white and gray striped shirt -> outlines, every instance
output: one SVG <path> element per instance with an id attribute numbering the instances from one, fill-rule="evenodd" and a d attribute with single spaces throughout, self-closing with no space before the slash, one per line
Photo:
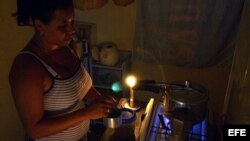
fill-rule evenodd
<path id="1" fill-rule="evenodd" d="M 82 101 L 84 97 L 92 86 L 92 80 L 88 73 L 81 63 L 80 64 L 77 71 L 76 71 L 74 75 L 68 78 L 60 78 L 60 77 L 55 71 L 36 55 L 34 53 L 27 51 L 22 51 L 21 54 L 29 54 L 35 57 L 48 71 L 53 77 L 53 82 L 52 86 L 44 95 L 44 108 L 46 115 L 46 116 L 51 117 L 59 116 L 70 113 L 84 107 L 84 105 Z M 81 139 L 87 132 L 89 128 L 89 121 L 85 121 L 73 127 L 67 129 L 61 132 L 51 136 L 45 137 L 38 139 L 35 140 L 38 141 L 76 141 Z"/>

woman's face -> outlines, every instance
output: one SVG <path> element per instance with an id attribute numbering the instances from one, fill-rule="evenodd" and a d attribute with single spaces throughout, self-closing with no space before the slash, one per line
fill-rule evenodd
<path id="1" fill-rule="evenodd" d="M 42 38 L 48 43 L 52 45 L 64 46 L 68 45 L 72 38 L 72 36 L 74 33 L 75 32 L 74 27 L 74 10 L 73 8 L 69 8 L 69 9 L 60 10 L 56 10 L 53 15 L 52 20 L 47 24 L 42 24 L 41 33 L 42 31 Z"/>

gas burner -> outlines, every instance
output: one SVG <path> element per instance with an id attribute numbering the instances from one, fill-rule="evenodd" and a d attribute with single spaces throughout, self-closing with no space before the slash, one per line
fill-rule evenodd
<path id="1" fill-rule="evenodd" d="M 205 120 L 192 126 L 186 135 L 187 135 L 187 138 L 184 139 L 179 136 L 179 132 L 176 131 L 176 128 L 178 131 L 180 127 L 178 124 L 174 124 L 175 127 L 173 127 L 173 121 L 170 121 L 165 115 L 163 111 L 163 106 L 160 102 L 156 107 L 154 115 L 153 115 L 151 131 L 148 140 L 153 141 L 167 141 L 165 140 L 172 141 L 178 141 L 182 140 L 195 141 L 207 141 L 206 122 Z M 173 128 L 175 128 L 175 131 L 173 131 Z M 181 127 L 184 127 L 183 124 Z M 182 134 L 183 130 L 180 134 Z"/>

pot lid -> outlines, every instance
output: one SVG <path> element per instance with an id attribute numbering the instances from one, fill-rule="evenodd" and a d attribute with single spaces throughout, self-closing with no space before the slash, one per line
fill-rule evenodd
<path id="1" fill-rule="evenodd" d="M 172 85 L 179 86 L 177 87 L 173 87 L 168 90 L 168 94 L 170 99 L 175 101 L 182 102 L 184 104 L 194 104 L 202 102 L 207 100 L 208 98 L 207 92 L 206 91 L 204 87 L 196 83 L 194 83 L 190 81 L 188 82 L 187 81 L 183 82 L 170 84 Z"/>
<path id="2" fill-rule="evenodd" d="M 170 99 L 181 102 L 183 102 L 183 104 L 195 104 L 201 102 L 205 100 L 207 100 L 207 95 L 203 93 L 201 93 L 198 91 L 191 89 L 171 89 L 173 90 L 169 90 L 169 95 Z"/>

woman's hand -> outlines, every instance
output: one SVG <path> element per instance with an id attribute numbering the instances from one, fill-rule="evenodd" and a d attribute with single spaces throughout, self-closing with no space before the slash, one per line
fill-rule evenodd
<path id="1" fill-rule="evenodd" d="M 91 102 L 91 104 L 87 107 L 85 109 L 86 114 L 90 117 L 91 120 L 105 117 L 110 113 L 111 108 L 112 108 L 116 105 L 116 101 L 113 97 L 109 96 L 102 96 L 97 99 Z"/>

